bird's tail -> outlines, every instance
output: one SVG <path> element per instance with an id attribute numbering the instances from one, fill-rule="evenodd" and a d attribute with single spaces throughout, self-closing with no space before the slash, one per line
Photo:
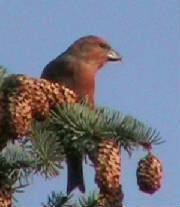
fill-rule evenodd
<path id="1" fill-rule="evenodd" d="M 67 191 L 67 195 L 68 195 L 76 188 L 77 188 L 83 193 L 85 193 L 85 188 L 83 176 L 82 158 L 81 156 L 77 156 L 73 155 L 74 156 L 68 156 L 67 161 L 68 178 Z"/>

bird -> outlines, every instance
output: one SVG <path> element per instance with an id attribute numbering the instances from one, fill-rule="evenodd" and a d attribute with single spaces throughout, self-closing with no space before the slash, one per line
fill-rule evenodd
<path id="1" fill-rule="evenodd" d="M 41 75 L 41 78 L 64 85 L 66 87 L 72 90 L 81 98 L 87 98 L 90 105 L 95 106 L 95 81 L 97 73 L 104 65 L 110 61 L 122 61 L 122 56 L 118 52 L 113 49 L 107 41 L 100 37 L 92 35 L 88 35 L 80 38 L 70 45 L 65 51 L 50 62 L 45 66 Z M 84 181 L 83 177 L 82 156 L 75 153 L 67 154 L 67 172 L 68 170 L 67 195 L 69 195 L 76 187 L 83 193 L 85 192 L 85 188 Z"/>

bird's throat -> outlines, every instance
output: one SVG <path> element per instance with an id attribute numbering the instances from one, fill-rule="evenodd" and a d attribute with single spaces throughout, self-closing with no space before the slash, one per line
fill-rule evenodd
<path id="1" fill-rule="evenodd" d="M 72 77 L 70 78 L 64 78 L 65 80 L 65 85 L 75 91 L 80 97 L 80 98 L 84 98 L 87 97 L 90 103 L 93 104 L 94 104 L 95 83 L 95 78 L 97 70 L 92 64 L 89 64 L 81 60 L 77 59 L 71 57 L 71 61 L 70 62 L 68 58 L 68 71 L 67 69 L 65 73 L 67 73 L 67 77 Z"/>
<path id="2" fill-rule="evenodd" d="M 85 73 L 80 73 L 79 75 L 74 77 L 75 78 L 74 81 L 74 88 L 76 93 L 82 98 L 83 98 L 87 97 L 90 103 L 94 105 L 94 101 L 95 85 L 95 76 L 91 74 L 87 73 L 83 72 Z"/>

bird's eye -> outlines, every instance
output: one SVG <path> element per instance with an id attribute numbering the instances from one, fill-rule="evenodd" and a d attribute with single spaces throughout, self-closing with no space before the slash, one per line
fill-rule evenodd
<path id="1" fill-rule="evenodd" d="M 99 46 L 104 49 L 109 49 L 109 46 L 108 45 L 104 43 L 100 43 Z"/>

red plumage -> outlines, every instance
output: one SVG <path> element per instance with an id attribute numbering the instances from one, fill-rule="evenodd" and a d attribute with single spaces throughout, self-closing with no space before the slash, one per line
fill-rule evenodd
<path id="1" fill-rule="evenodd" d="M 94 36 L 87 36 L 81 38 L 73 43 L 67 50 L 48 64 L 44 69 L 42 73 L 41 77 L 48 80 L 62 84 L 76 92 L 81 98 L 87 97 L 90 103 L 93 105 L 95 104 L 94 98 L 95 88 L 95 78 L 98 71 L 103 66 L 109 61 L 116 61 L 121 60 L 121 56 L 114 50 L 110 46 L 106 41 L 98 37 Z M 83 192 L 85 192 L 85 188 L 83 178 L 82 159 L 81 155 L 76 156 L 74 152 L 73 155 L 67 155 L 68 177 L 67 195 L 68 194 L 77 187 Z"/>

